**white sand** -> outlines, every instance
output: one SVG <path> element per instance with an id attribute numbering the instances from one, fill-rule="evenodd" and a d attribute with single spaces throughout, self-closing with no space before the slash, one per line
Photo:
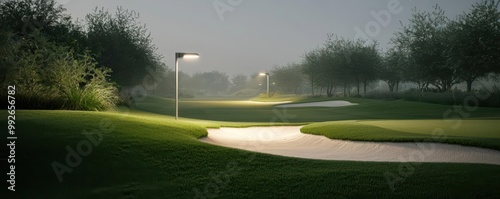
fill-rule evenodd
<path id="1" fill-rule="evenodd" d="M 259 104 L 264 104 L 268 105 L 281 104 L 290 103 L 293 101 L 285 101 L 271 102 L 267 102 L 251 101 L 247 101 L 248 103 Z"/>
<path id="2" fill-rule="evenodd" d="M 399 162 L 443 162 L 466 163 L 480 163 L 500 165 L 500 151 L 475 147 L 470 147 L 457 145 L 433 143 L 416 143 L 366 142 L 334 140 L 321 136 L 304 134 L 300 132 L 300 126 L 295 127 L 266 127 L 232 128 L 208 129 L 208 137 L 202 138 L 201 141 L 211 144 L 258 152 L 284 156 L 312 159 L 335 160 L 370 161 Z"/>
<path id="3" fill-rule="evenodd" d="M 341 107 L 346 106 L 357 105 L 359 104 L 348 102 L 349 101 L 335 100 L 337 101 L 332 101 L 314 102 L 308 103 L 290 104 L 285 104 L 274 106 L 277 107 L 282 108 L 301 107 Z"/>

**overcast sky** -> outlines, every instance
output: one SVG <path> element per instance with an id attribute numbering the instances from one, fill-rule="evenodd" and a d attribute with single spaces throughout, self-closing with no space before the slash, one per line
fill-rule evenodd
<path id="1" fill-rule="evenodd" d="M 453 18 L 457 15 L 470 9 L 475 0 L 341 0 L 58 0 L 73 18 L 83 19 L 87 13 L 91 12 L 97 7 L 103 7 L 114 13 L 118 6 L 139 12 L 141 22 L 146 24 L 152 35 L 154 43 L 158 48 L 159 53 L 164 55 L 164 61 L 171 69 L 174 64 L 174 52 L 195 52 L 200 53 L 200 59 L 180 62 L 181 70 L 190 73 L 218 70 L 230 75 L 241 74 L 250 74 L 265 71 L 275 66 L 295 62 L 300 62 L 305 52 L 312 50 L 323 44 L 329 32 L 352 40 L 357 37 L 373 39 L 379 41 L 381 49 L 387 48 L 390 36 L 401 28 L 400 21 L 406 25 L 414 7 L 420 10 L 432 10 L 432 6 L 438 3 L 445 11 L 447 15 Z"/>

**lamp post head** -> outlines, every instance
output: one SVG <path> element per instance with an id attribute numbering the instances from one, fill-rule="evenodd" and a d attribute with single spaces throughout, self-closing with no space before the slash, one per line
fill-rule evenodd
<path id="1" fill-rule="evenodd" d="M 258 75 L 263 76 L 269 76 L 269 73 L 261 73 Z"/>
<path id="2" fill-rule="evenodd" d="M 194 58 L 198 58 L 199 56 L 199 54 L 197 53 L 181 53 L 177 52 L 175 54 L 177 59 L 178 58 L 185 58 L 189 59 Z"/>

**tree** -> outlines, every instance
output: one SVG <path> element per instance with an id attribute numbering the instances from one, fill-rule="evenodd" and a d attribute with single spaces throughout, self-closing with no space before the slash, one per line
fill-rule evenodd
<path id="1" fill-rule="evenodd" d="M 320 54 L 319 50 L 312 50 L 314 51 L 307 52 L 304 57 L 304 59 L 302 63 L 302 72 L 309 81 L 309 83 L 311 87 L 311 93 L 314 98 L 315 95 L 314 90 L 319 77 L 321 75 L 320 73 L 316 71 L 320 68 L 319 64 Z"/>
<path id="2" fill-rule="evenodd" d="M 83 54 L 85 49 L 84 42 L 85 36 L 81 29 L 81 27 L 73 23 L 70 16 L 63 13 L 65 10 L 62 6 L 57 4 L 54 0 L 9 0 L 0 4 L 0 27 L 3 31 L 13 33 L 14 39 L 16 40 L 33 38 L 33 33 L 37 32 L 49 41 L 61 45 L 70 47 L 79 54 Z"/>
<path id="3" fill-rule="evenodd" d="M 149 94 L 158 96 L 169 97 L 174 97 L 175 91 L 175 72 L 170 68 L 163 63 L 160 68 L 159 66 L 154 73 L 149 75 L 151 76 L 146 76 L 144 79 L 143 85 L 145 89 Z M 181 79 L 184 74 L 180 71 L 179 75 Z"/>
<path id="4" fill-rule="evenodd" d="M 357 95 L 360 96 L 360 84 L 363 83 L 363 90 L 366 95 L 366 89 L 369 82 L 376 80 L 377 76 L 377 70 L 381 63 L 381 58 L 379 53 L 377 49 L 377 42 L 367 46 L 362 45 L 366 42 L 359 40 L 351 46 L 350 55 L 350 68 L 351 66 L 350 74 L 355 81 L 357 89 Z"/>
<path id="5" fill-rule="evenodd" d="M 189 88 L 193 90 L 203 91 L 204 92 L 214 94 L 219 94 L 225 92 L 226 92 L 230 85 L 229 76 L 225 73 L 217 71 L 212 71 L 210 72 L 196 73 L 189 79 L 191 80 L 189 84 L 190 84 Z"/>
<path id="6" fill-rule="evenodd" d="M 412 81 L 418 84 L 421 90 L 427 88 L 429 84 L 433 85 L 440 91 L 445 91 L 450 90 L 453 85 L 459 82 L 455 68 L 451 66 L 447 60 L 448 58 L 447 51 L 450 41 L 447 34 L 447 27 L 450 22 L 440 7 L 436 5 L 433 12 L 419 12 L 415 9 L 408 26 L 404 26 L 402 32 L 397 33 L 393 41 L 398 47 L 403 48 L 409 53 L 409 57 L 413 73 L 409 73 L 408 80 Z"/>
<path id="7" fill-rule="evenodd" d="M 312 91 L 312 95 L 314 96 L 314 90 L 316 87 L 321 88 L 326 88 L 327 96 L 333 96 L 334 88 L 338 79 L 332 77 L 336 74 L 334 68 L 335 64 L 333 58 L 333 54 L 332 49 L 330 49 L 325 46 L 325 47 L 306 53 L 305 58 L 303 62 L 302 72 L 309 79 Z"/>
<path id="8" fill-rule="evenodd" d="M 329 34 L 327 40 L 322 48 L 312 51 L 306 54 L 303 64 L 304 64 L 302 71 L 311 81 L 312 89 L 316 86 L 326 88 L 326 92 L 329 97 L 333 96 L 337 87 L 343 87 L 344 96 L 347 96 L 347 90 L 352 84 L 356 85 L 359 96 L 361 82 L 363 83 L 365 92 L 369 82 L 376 79 L 376 69 L 380 63 L 381 58 L 376 47 L 376 43 L 365 47 L 363 40 L 353 41 L 342 38 L 336 37 L 332 34 Z"/>
<path id="9" fill-rule="evenodd" d="M 232 85 L 233 85 L 231 90 L 234 91 L 240 90 L 246 88 L 248 83 L 248 78 L 247 76 L 242 74 L 239 74 L 235 76 L 231 79 Z"/>
<path id="10" fill-rule="evenodd" d="M 45 36 L 49 35 L 51 36 L 55 36 L 58 34 L 51 34 L 53 29 L 64 21 L 69 19 L 68 15 L 63 14 L 64 9 L 61 5 L 57 5 L 54 0 L 9 0 L 0 4 L 0 27 L 14 33 L 18 36 L 22 37 L 30 34 L 37 30 L 48 34 L 42 34 Z"/>
<path id="11" fill-rule="evenodd" d="M 490 0 L 485 0 L 473 5 L 470 11 L 459 16 L 458 19 L 451 24 L 448 31 L 448 35 L 451 41 L 451 45 L 448 52 L 450 57 L 448 60 L 456 69 L 460 79 L 466 82 L 468 92 L 472 92 L 472 83 L 479 78 L 485 77 L 492 72 L 499 72 L 500 54 L 500 14 L 498 7 L 500 1 Z"/>
<path id="12" fill-rule="evenodd" d="M 19 44 L 12 41 L 13 34 L 9 32 L 4 31 L 0 31 L 0 82 L 5 82 L 6 76 L 9 70 L 13 68 L 15 66 L 16 48 L 17 50 Z"/>
<path id="13" fill-rule="evenodd" d="M 347 87 L 352 81 L 352 61 L 351 56 L 353 48 L 353 42 L 349 40 L 342 38 L 334 37 L 334 35 L 330 34 L 323 48 L 320 52 L 320 58 L 319 60 L 321 68 L 317 72 L 322 74 L 319 79 L 319 83 L 324 86 L 327 90 L 327 96 L 331 97 L 335 92 L 335 87 L 342 85 L 344 97 L 347 95 Z"/>
<path id="14" fill-rule="evenodd" d="M 389 87 L 389 90 L 391 93 L 395 91 L 395 87 L 397 93 L 397 86 L 401 81 L 402 83 L 404 71 L 408 63 L 407 59 L 407 55 L 400 49 L 395 48 L 391 48 L 385 55 L 379 69 L 379 78 L 387 83 Z"/>
<path id="15" fill-rule="evenodd" d="M 376 71 L 380 64 L 381 60 L 380 55 L 377 49 L 377 43 L 366 46 L 364 41 L 360 40 L 355 41 L 347 40 L 343 38 L 334 37 L 330 35 L 325 45 L 323 59 L 326 66 L 328 66 L 325 72 L 328 74 L 328 78 L 331 90 L 329 92 L 327 88 L 327 95 L 332 96 L 333 94 L 333 85 L 342 85 L 344 96 L 347 96 L 347 87 L 354 83 L 357 89 L 357 95 L 360 95 L 360 85 L 363 84 L 365 94 L 368 83 L 376 79 L 377 71 Z"/>
<path id="16" fill-rule="evenodd" d="M 271 79 L 272 83 L 275 83 L 277 88 L 279 88 L 282 92 L 289 93 L 297 94 L 298 93 L 298 89 L 302 86 L 304 78 L 303 75 L 302 70 L 302 66 L 299 64 L 294 64 L 289 64 L 288 65 L 275 67 L 271 72 Z"/>
<path id="17" fill-rule="evenodd" d="M 137 12 L 126 10 L 119 7 L 114 15 L 103 9 L 96 9 L 93 13 L 86 15 L 87 43 L 90 50 L 94 53 L 95 59 L 99 62 L 99 66 L 105 66 L 110 68 L 114 71 L 111 75 L 112 80 L 122 86 L 129 87 L 141 84 L 144 78 L 150 71 L 154 71 L 161 67 L 161 56 L 156 53 L 156 48 L 152 42 L 152 39 L 145 26 L 138 22 L 139 16 Z"/>

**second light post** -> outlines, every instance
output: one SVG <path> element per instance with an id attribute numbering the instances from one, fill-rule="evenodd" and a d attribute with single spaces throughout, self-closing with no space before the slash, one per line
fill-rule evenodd
<path id="1" fill-rule="evenodd" d="M 178 101 L 179 103 L 179 83 L 178 78 L 179 80 L 178 71 L 179 71 L 178 64 L 178 59 L 180 58 L 184 58 L 189 59 L 196 58 L 200 57 L 198 53 L 182 53 L 176 52 L 175 55 L 175 80 L 176 78 L 175 85 L 175 92 L 176 90 L 175 99 L 175 119 L 178 120 L 179 110 Z"/>
<path id="2" fill-rule="evenodd" d="M 260 73 L 260 76 L 266 76 L 267 78 L 267 96 L 270 97 L 270 86 L 269 82 L 270 78 L 270 74 L 268 73 Z"/>

